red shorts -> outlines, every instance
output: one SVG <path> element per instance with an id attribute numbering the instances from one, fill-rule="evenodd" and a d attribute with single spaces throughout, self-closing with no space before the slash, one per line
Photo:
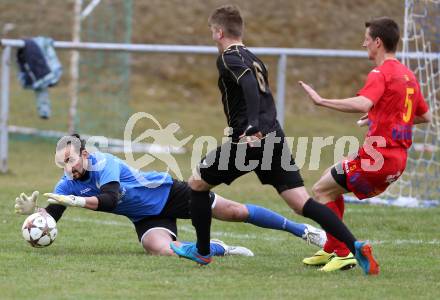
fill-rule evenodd
<path id="1" fill-rule="evenodd" d="M 371 167 L 369 162 L 373 162 L 370 157 L 360 151 L 356 157 L 343 160 L 341 164 L 346 177 L 346 185 L 349 190 L 355 194 L 358 199 L 370 198 L 378 195 L 385 191 L 389 185 L 398 179 L 405 169 L 406 163 L 406 150 L 402 149 L 396 149 L 399 151 L 392 150 L 381 153 L 383 157 L 383 163 L 381 167 Z M 362 160 L 364 160 L 364 164 L 362 164 Z"/>

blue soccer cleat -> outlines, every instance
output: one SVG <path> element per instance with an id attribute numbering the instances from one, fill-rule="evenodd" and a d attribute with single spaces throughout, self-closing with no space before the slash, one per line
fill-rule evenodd
<path id="1" fill-rule="evenodd" d="M 364 241 L 356 241 L 354 247 L 355 245 L 355 255 L 356 259 L 366 275 L 378 275 L 380 270 L 379 269 L 379 265 L 372 255 L 372 248 L 370 244 L 368 242 Z"/>
<path id="2" fill-rule="evenodd" d="M 205 256 L 199 254 L 195 243 L 191 243 L 183 244 L 180 247 L 175 245 L 173 242 L 170 242 L 170 247 L 176 255 L 196 262 L 197 263 L 201 265 L 206 265 L 212 262 L 212 258 L 210 254 Z"/>

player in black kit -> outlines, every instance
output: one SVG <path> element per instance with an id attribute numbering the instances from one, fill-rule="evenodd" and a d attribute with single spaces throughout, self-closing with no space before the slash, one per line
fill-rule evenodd
<path id="1" fill-rule="evenodd" d="M 230 129 L 230 140 L 208 154 L 198 166 L 198 172 L 189 179 L 191 190 L 191 212 L 192 222 L 197 234 L 197 243 L 188 244 L 181 246 L 171 243 L 171 247 L 177 255 L 193 260 L 202 265 L 208 264 L 212 261 L 209 247 L 211 219 L 212 215 L 209 199 L 209 192 L 211 188 L 222 183 L 229 184 L 239 177 L 251 171 L 255 172 L 262 184 L 271 184 L 294 211 L 319 223 L 322 228 L 346 244 L 362 263 L 372 260 L 371 251 L 363 251 L 372 247 L 364 242 L 358 242 L 338 217 L 326 206 L 317 202 L 311 198 L 305 188 L 300 174 L 285 140 L 284 133 L 276 118 L 276 109 L 268 81 L 267 70 L 263 62 L 247 49 L 242 43 L 243 21 L 239 11 L 235 6 L 228 5 L 216 8 L 208 20 L 213 39 L 217 44 L 220 54 L 217 60 L 219 75 L 218 85 L 221 92 L 225 115 Z"/>

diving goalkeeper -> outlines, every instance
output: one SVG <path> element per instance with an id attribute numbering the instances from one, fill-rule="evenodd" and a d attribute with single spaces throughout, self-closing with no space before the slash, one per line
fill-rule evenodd
<path id="1" fill-rule="evenodd" d="M 58 221 L 67 207 L 78 207 L 92 210 L 112 213 L 128 217 L 133 222 L 140 243 L 147 252 L 153 255 L 174 255 L 169 243 L 177 240 L 177 228 L 176 219 L 190 219 L 189 210 L 190 189 L 187 183 L 173 179 L 169 174 L 156 172 L 142 172 L 132 168 L 114 155 L 99 152 L 89 153 L 85 148 L 85 141 L 81 139 L 79 135 L 64 137 L 57 145 L 56 154 L 57 165 L 62 166 L 65 173 L 52 192 L 43 195 L 48 198 L 49 205 L 44 210 Z M 325 232 L 310 225 L 295 223 L 272 211 L 260 206 L 249 204 L 244 205 L 224 198 L 214 193 L 210 193 L 210 199 L 214 217 L 220 220 L 232 222 L 246 222 L 260 227 L 286 231 L 319 247 L 323 246 L 326 240 Z M 234 255 L 253 256 L 252 252 L 245 247 L 229 246 L 218 240 L 211 240 L 211 251 L 215 256 Z M 37 210 L 37 203 L 38 192 L 34 192 L 31 196 L 21 194 L 16 200 L 15 209 L 18 214 L 31 214 Z"/>

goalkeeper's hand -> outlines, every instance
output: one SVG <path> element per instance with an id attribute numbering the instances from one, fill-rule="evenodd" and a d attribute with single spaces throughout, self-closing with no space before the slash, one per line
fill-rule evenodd
<path id="1" fill-rule="evenodd" d="M 15 212 L 16 214 L 29 215 L 35 213 L 37 209 L 37 200 L 39 193 L 38 191 L 34 191 L 31 196 L 27 196 L 25 193 L 21 193 L 19 197 L 16 198 L 15 203 Z"/>
<path id="2" fill-rule="evenodd" d="M 86 199 L 83 197 L 76 196 L 72 195 L 62 195 L 51 193 L 45 193 L 44 196 L 48 198 L 47 202 L 51 204 L 59 204 L 68 207 L 70 206 L 75 207 L 85 207 L 86 203 Z"/>

